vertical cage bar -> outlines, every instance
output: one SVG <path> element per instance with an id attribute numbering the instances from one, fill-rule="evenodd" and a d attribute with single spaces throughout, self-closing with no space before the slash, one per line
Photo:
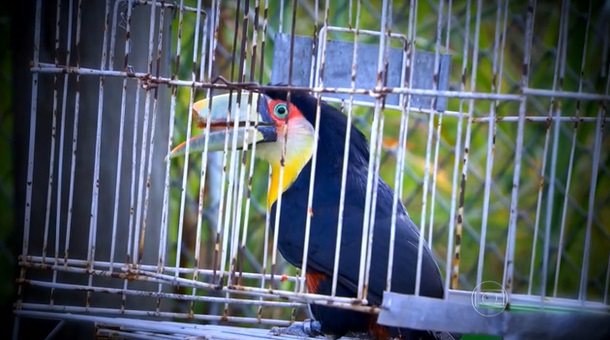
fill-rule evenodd
<path id="1" fill-rule="evenodd" d="M 66 230 L 64 252 L 64 264 L 65 266 L 69 256 L 69 245 L 71 233 L 74 190 L 75 171 L 76 161 L 76 155 L 78 136 L 78 125 L 80 113 L 80 74 L 77 73 L 75 83 L 74 112 L 74 120 L 73 125 L 72 140 L 70 174 L 67 215 L 66 220 Z M 77 7 L 77 14 L 75 38 L 76 56 L 76 67 L 80 68 L 80 50 L 79 50 L 81 34 L 82 12 L 82 0 L 79 0 Z"/>
<path id="2" fill-rule="evenodd" d="M 547 197 L 546 222 L 544 240 L 544 245 L 542 269 L 542 279 L 540 283 L 540 296 L 541 304 L 544 305 L 546 293 L 551 242 L 550 240 L 553 216 L 553 211 L 556 181 L 557 163 L 557 155 L 559 147 L 559 137 L 561 124 L 562 108 L 562 103 L 561 99 L 557 99 L 557 105 L 555 105 L 555 115 L 553 121 L 554 125 L 553 138 L 553 146 L 551 158 L 551 164 Z M 558 90 L 562 92 L 564 81 L 567 55 L 568 33 L 568 25 L 570 1 L 564 1 L 562 5 L 561 25 L 560 32 L 558 39 L 558 50 L 557 65 L 555 74 L 556 79 L 559 71 Z M 549 116 L 552 116 L 552 106 L 549 110 Z M 545 159 L 546 157 L 546 149 L 547 143 L 545 139 Z M 532 257 L 536 256 L 533 253 Z"/>
<path id="3" fill-rule="evenodd" d="M 148 141 L 149 147 L 146 171 L 146 178 L 145 176 L 146 185 L 144 189 L 144 198 L 142 212 L 142 221 L 139 248 L 139 253 L 138 260 L 142 262 L 145 243 L 145 237 L 147 226 L 150 191 L 152 186 L 151 180 L 153 163 L 152 162 L 155 149 L 155 137 L 158 109 L 158 102 L 159 86 L 153 86 L 152 91 L 154 91 L 152 98 L 152 116 L 150 130 L 150 136 Z M 166 10 L 165 6 L 160 6 L 159 13 L 158 39 L 155 53 L 153 44 L 150 44 L 149 63 L 149 69 L 151 74 L 155 68 L 157 79 L 160 75 L 164 31 L 165 13 Z M 151 24 L 151 30 L 150 41 L 153 42 L 155 32 Z M 147 87 L 147 99 L 150 91 Z M 152 8 L 156 11 L 156 6 L 152 6 Z M 150 20 L 154 23 L 154 17 Z M 152 67 L 154 62 L 156 67 Z"/>
<path id="4" fill-rule="evenodd" d="M 60 126 L 60 130 L 58 172 L 57 194 L 56 227 L 56 237 L 55 264 L 59 263 L 58 262 L 60 247 L 59 243 L 60 239 L 61 205 L 63 179 L 64 158 L 65 136 L 66 124 L 67 104 L 68 84 L 69 76 L 66 74 L 64 78 L 62 102 L 62 114 Z M 66 46 L 66 53 L 65 64 L 70 66 L 71 59 L 72 37 L 72 32 L 74 5 L 73 0 L 69 0 L 68 7 L 68 16 Z"/>
<path id="5" fill-rule="evenodd" d="M 140 114 L 140 100 L 142 81 L 138 79 L 136 90 L 134 104 L 132 142 L 131 176 L 130 197 L 129 209 L 130 215 L 128 231 L 128 239 L 126 253 L 126 258 L 125 260 L 127 265 L 136 264 L 135 254 L 135 243 L 132 241 L 137 237 L 136 228 L 137 225 L 135 220 L 136 214 L 136 197 L 137 193 L 136 191 L 137 183 L 136 179 L 137 163 L 137 156 L 140 149 L 138 146 L 138 138 Z M 131 21 L 131 16 L 127 19 Z M 127 279 L 124 284 L 127 285 Z M 128 16 L 132 13 L 128 12 Z M 128 30 L 126 34 L 130 34 Z"/>
<path id="6" fill-rule="evenodd" d="M 35 160 L 35 138 L 36 134 L 38 85 L 39 77 L 37 72 L 33 72 L 32 77 L 32 90 L 31 99 L 30 122 L 28 150 L 28 159 L 26 189 L 26 196 L 24 216 L 24 224 L 22 250 L 22 256 L 28 255 L 29 247 L 29 240 L 32 197 L 33 181 L 33 176 Z M 36 1 L 33 58 L 33 66 L 38 66 L 39 59 L 41 27 L 42 0 Z M 17 309 L 21 304 L 23 286 L 18 284 L 18 294 Z M 20 278 L 22 281 L 25 277 L 26 271 L 25 267 L 21 267 L 20 274 Z M 18 332 L 18 321 L 19 317 L 15 317 L 15 328 L 14 335 L 17 336 Z M 26 260 L 24 257 L 22 260 Z"/>
<path id="7" fill-rule="evenodd" d="M 319 140 L 319 136 L 321 107 L 321 94 L 315 92 L 314 96 L 317 100 L 316 105 L 316 113 L 314 127 L 313 150 L 311 160 L 311 169 L 308 195 L 305 230 L 304 237 L 303 259 L 300 270 L 300 282 L 301 292 L 303 292 L 305 287 L 309 249 L 309 241 L 311 226 L 311 219 L 313 212 L 313 195 L 317 165 L 317 152 Z M 323 28 L 320 31 L 317 48 L 318 48 L 317 61 L 317 65 L 312 58 L 312 67 L 315 63 L 317 69 L 312 73 L 312 77 L 318 76 L 313 82 L 319 87 L 323 87 L 324 79 L 324 71 L 326 63 L 327 29 L 329 21 L 330 4 L 329 0 L 326 0 L 325 3 Z M 319 25 L 317 16 L 318 4 L 316 0 L 316 11 L 315 26 Z M 331 285 L 336 285 L 336 277 L 333 277 Z M 290 60 L 293 61 L 293 46 L 291 52 Z M 294 45 L 294 32 L 291 41 L 291 46 Z M 289 71 L 289 79 L 292 77 L 290 69 Z M 337 247 L 335 254 L 341 250 Z M 311 52 L 314 56 L 315 49 Z M 280 194 L 277 198 L 282 198 Z M 276 211 L 280 211 L 278 206 Z M 274 254 L 276 249 L 274 246 Z M 276 225 L 276 231 L 278 230 Z M 276 242 L 274 237 L 274 243 Z"/>
<path id="8" fill-rule="evenodd" d="M 555 273 L 553 289 L 553 296 L 556 297 L 559 282 L 559 278 L 564 247 L 565 237 L 565 230 L 567 219 L 568 204 L 570 196 L 570 191 L 572 179 L 572 173 L 574 166 L 574 159 L 577 139 L 578 119 L 580 116 L 580 111 L 581 101 L 577 99 L 576 104 L 575 117 L 576 119 L 573 126 L 573 129 L 568 166 L 566 178 L 565 191 L 562 208 L 561 223 L 557 248 L 557 259 L 555 269 Z M 589 7 L 587 15 L 582 58 L 578 86 L 578 92 L 582 92 L 583 88 L 587 52 L 592 9 L 592 1 L 589 1 Z"/>
<path id="9" fill-rule="evenodd" d="M 349 159 L 349 152 L 351 136 L 354 95 L 350 94 L 348 103 L 347 114 L 347 123 L 345 136 L 342 167 L 341 184 L 339 203 L 337 230 L 337 235 L 335 247 L 336 248 L 333 267 L 333 279 L 331 289 L 331 296 L 336 296 L 336 291 L 337 281 L 339 265 L 339 257 L 341 246 L 345 201 L 348 163 Z M 357 0 L 354 39 L 350 86 L 354 90 L 356 87 L 355 83 L 357 75 L 358 40 L 359 35 L 361 8 L 361 0 Z M 350 0 L 350 24 L 351 22 L 351 6 L 352 4 Z"/>
<path id="10" fill-rule="evenodd" d="M 492 172 L 494 163 L 496 134 L 497 134 L 496 113 L 496 102 L 492 102 L 490 105 L 489 122 L 487 142 L 487 154 L 485 174 L 483 205 L 483 211 L 481 223 L 481 230 L 479 246 L 479 253 L 477 265 L 477 270 L 476 281 L 477 286 L 484 281 L 482 280 L 483 273 L 484 261 L 486 249 L 488 220 L 489 216 L 489 211 L 492 176 Z M 497 6 L 496 15 L 496 21 L 493 52 L 492 67 L 492 74 L 491 93 L 497 90 L 497 80 L 498 64 L 500 40 L 500 28 L 502 11 L 501 0 L 496 1 Z"/>
<path id="11" fill-rule="evenodd" d="M 507 240 L 503 280 L 503 286 L 508 295 L 507 298 L 510 302 L 513 287 L 515 249 L 516 234 L 518 215 L 518 203 L 521 169 L 521 157 L 523 153 L 524 126 L 525 122 L 527 96 L 523 95 L 520 103 L 515 152 L 514 170 L 512 184 L 512 188 Z M 521 80 L 520 85 L 523 90 L 528 86 L 530 70 L 531 48 L 533 39 L 534 21 L 536 6 L 536 0 L 529 0 L 527 10 L 524 55 Z"/>
<path id="12" fill-rule="evenodd" d="M 114 262 L 116 246 L 116 238 L 118 225 L 119 211 L 120 194 L 122 179 L 121 172 L 123 161 L 123 151 L 125 124 L 127 93 L 127 78 L 124 78 L 122 83 L 121 104 L 119 123 L 119 128 L 118 143 L 116 165 L 116 178 L 114 198 L 113 216 L 112 225 L 112 238 L 109 261 L 110 263 L 110 272 L 114 272 Z M 111 36 L 110 63 L 109 69 L 113 69 L 114 57 L 114 46 L 116 38 L 116 28 L 118 26 L 118 5 L 121 1 L 116 1 L 113 15 L 114 23 Z M 130 35 L 126 33 L 125 42 L 124 70 L 128 69 L 128 63 L 129 51 L 131 47 Z M 127 5 L 128 19 L 126 25 L 126 31 L 130 32 L 130 15 L 132 6 Z"/>
<path id="13" fill-rule="evenodd" d="M 261 289 L 265 287 L 266 281 L 265 275 L 267 271 L 268 256 L 269 250 L 269 238 L 270 220 L 269 207 L 266 206 L 266 210 L 264 228 L 263 256 L 260 273 L 261 274 L 260 287 Z M 264 0 L 263 19 L 261 41 L 261 51 L 265 51 L 267 30 L 269 22 L 268 16 L 269 8 L 269 0 Z M 261 53 L 258 79 L 259 83 L 262 83 L 264 73 L 265 59 L 265 53 Z M 263 296 L 258 299 L 261 303 L 258 305 L 257 316 L 258 320 L 262 320 L 263 308 Z M 269 193 L 271 180 L 268 180 L 267 188 L 266 192 Z"/>
<path id="14" fill-rule="evenodd" d="M 604 128 L 606 115 L 606 106 L 601 104 L 598 110 L 595 132 L 595 136 L 593 152 L 593 157 L 591 171 L 591 180 L 589 188 L 588 207 L 584 246 L 578 297 L 584 305 L 585 301 L 586 303 L 587 293 L 588 275 L 590 258 L 592 226 L 595 212 L 595 198 L 596 188 L 599 172 L 602 141 L 602 136 Z M 610 76 L 607 76 L 605 93 L 608 94 L 610 87 Z"/>
<path id="15" fill-rule="evenodd" d="M 100 176 L 101 150 L 102 129 L 103 119 L 104 97 L 104 85 L 105 77 L 100 75 L 98 95 L 97 120 L 95 140 L 94 163 L 92 189 L 92 197 L 89 232 L 87 259 L 89 269 L 94 269 L 95 255 L 98 217 L 98 208 Z M 107 61 L 108 35 L 108 30 L 110 15 L 110 0 L 105 1 L 104 27 L 100 66 L 100 70 L 105 70 Z M 89 307 L 90 302 L 91 292 L 87 291 L 86 305 Z M 92 286 L 93 275 L 89 273 L 88 281 L 88 285 Z"/>
<path id="16" fill-rule="evenodd" d="M 368 165 L 367 180 L 363 229 L 362 231 L 361 258 L 359 270 L 357 299 L 366 299 L 367 292 L 363 289 L 368 276 L 367 269 L 370 264 L 370 257 L 369 252 L 371 247 L 373 234 L 374 222 L 371 218 L 374 201 L 371 195 L 377 186 L 377 182 L 378 176 L 375 172 L 377 150 L 378 136 L 383 131 L 380 131 L 380 115 L 382 115 L 382 110 L 379 98 L 376 98 L 372 124 L 371 125 L 370 148 L 371 152 Z M 383 85 L 383 76 L 385 68 L 384 59 L 386 34 L 388 29 L 387 22 L 388 2 L 384 0 L 382 4 L 382 13 L 380 25 L 380 40 L 377 64 L 377 78 L 376 87 L 380 89 Z"/>
<path id="17" fill-rule="evenodd" d="M 139 166 L 137 178 L 138 185 L 137 192 L 137 199 L 135 223 L 135 236 L 133 240 L 134 243 L 133 264 L 137 265 L 141 264 L 146 230 L 146 221 L 147 199 L 149 187 L 145 187 L 147 167 L 147 152 L 149 152 L 149 125 L 155 125 L 152 121 L 156 120 L 155 106 L 154 102 L 151 116 L 151 89 L 147 82 L 142 82 L 145 93 L 144 114 L 142 128 L 142 134 L 140 152 Z M 154 42 L 156 19 L 157 21 L 157 1 L 153 0 L 150 10 L 147 63 L 147 73 L 152 76 L 153 68 Z M 154 130 L 150 130 L 150 134 L 154 136 Z"/>
<path id="18" fill-rule="evenodd" d="M 435 139 L 434 160 L 434 164 L 432 168 L 432 189 L 430 207 L 430 219 L 428 233 L 428 238 L 427 242 L 430 249 L 433 249 L 432 246 L 434 226 L 435 205 L 436 201 L 438 169 L 442 124 L 444 113 L 443 111 L 438 111 L 438 119 Z M 444 1 L 440 1 L 438 9 L 439 16 L 437 24 L 435 50 L 433 82 L 432 89 L 434 90 L 438 90 L 438 83 L 440 68 L 440 51 L 441 47 L 444 7 Z M 437 113 L 436 104 L 438 97 L 434 96 L 431 100 L 430 109 L 431 113 L 431 117 Z M 449 12 L 447 16 L 451 16 Z"/>
<path id="19" fill-rule="evenodd" d="M 474 119 L 474 99 L 468 99 L 468 119 L 464 144 L 464 153 L 462 161 L 462 170 L 460 182 L 460 192 L 457 210 L 455 229 L 455 246 L 453 254 L 451 281 L 451 289 L 458 289 L 459 278 L 460 258 L 462 238 L 462 233 L 465 216 L 464 211 L 466 186 L 470 156 L 470 152 L 472 133 L 472 127 Z M 472 53 L 472 58 L 471 81 L 469 87 L 470 91 L 474 91 L 476 87 L 476 73 L 478 62 L 478 50 L 479 38 L 480 14 L 481 0 L 477 1 L 475 32 L 473 42 L 475 49 Z M 466 90 L 466 74 L 468 67 L 468 56 L 470 32 L 470 25 L 466 25 L 465 41 L 464 46 L 464 55 L 462 67 L 462 74 L 461 91 Z M 472 4 L 471 0 L 468 0 L 467 5 L 466 18 L 466 22 L 470 22 L 471 18 L 470 14 Z M 463 112 L 463 105 L 464 101 L 460 99 L 460 112 Z M 454 169 L 454 182 L 456 182 L 457 166 Z M 460 154 L 456 150 L 456 157 Z M 459 138 L 458 142 L 462 141 Z"/>
<path id="20" fill-rule="evenodd" d="M 59 94 L 58 85 L 58 76 L 56 73 L 53 77 L 53 94 L 52 115 L 49 156 L 49 168 L 47 188 L 47 196 L 45 214 L 45 221 L 42 254 L 42 261 L 44 262 L 47 255 L 48 247 L 48 237 L 50 226 L 50 220 L 54 182 L 55 166 L 55 158 L 56 150 L 55 146 L 57 138 L 57 122 L 58 98 Z M 54 57 L 55 65 L 59 65 L 60 31 L 61 31 L 61 0 L 57 1 L 56 10 Z M 53 290 L 51 296 L 51 303 L 53 303 Z M 56 225 L 56 231 L 59 226 L 60 225 Z M 61 178 L 57 181 L 61 183 Z M 56 237 L 56 244 L 58 241 Z"/>
<path id="21" fill-rule="evenodd" d="M 456 140 L 454 150 L 454 162 L 451 193 L 451 201 L 449 219 L 449 225 L 447 245 L 445 280 L 445 287 L 444 298 L 448 297 L 449 288 L 457 289 L 459 270 L 459 259 L 454 256 L 459 253 L 461 238 L 461 231 L 458 232 L 456 224 L 458 216 L 456 213 L 458 200 L 457 195 L 458 190 L 457 188 L 461 149 L 463 122 L 463 108 L 464 100 L 460 98 L 459 105 L 459 115 L 457 119 L 457 127 Z M 468 62 L 468 51 L 470 31 L 470 25 L 465 25 L 464 42 L 462 56 L 461 77 L 460 90 L 464 91 L 466 86 L 465 81 Z M 465 180 L 467 164 L 467 157 L 464 157 L 462 177 L 464 181 L 463 185 L 465 185 Z M 470 22 L 470 11 L 466 11 L 466 22 Z M 470 0 L 468 0 L 466 7 L 470 8 Z M 463 209 L 460 209 L 460 217 L 461 219 Z M 464 206 L 460 198 L 460 207 Z M 449 13 L 448 18 L 452 17 L 451 11 Z M 452 249 L 455 243 L 455 254 Z M 461 228 L 461 220 L 458 227 Z M 465 188 L 462 186 L 462 193 Z M 469 116 L 469 125 L 471 120 Z"/>

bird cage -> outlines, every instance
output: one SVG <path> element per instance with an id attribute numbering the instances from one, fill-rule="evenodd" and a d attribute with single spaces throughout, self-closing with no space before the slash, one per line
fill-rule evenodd
<path id="1" fill-rule="evenodd" d="M 478 334 L 499 338 L 610 338 L 610 224 L 610 138 L 608 133 L 610 9 L 607 2 L 483 1 L 272 1 L 38 0 L 32 9 L 31 64 L 29 99 L 29 129 L 24 138 L 27 172 L 19 176 L 23 225 L 14 313 L 14 339 L 36 335 L 74 337 L 255 339 L 321 336 L 333 318 L 315 313 L 325 307 L 341 321 L 344 315 L 366 315 L 381 327 L 427 331 L 421 337 L 474 339 Z M 308 121 L 308 147 L 292 144 L 290 117 L 277 129 L 260 113 L 279 100 L 286 102 L 275 115 L 301 111 Z M 342 126 L 342 134 L 330 135 L 324 118 L 330 111 Z M 318 164 L 336 164 L 336 182 L 318 175 Z M 281 151 L 269 167 L 269 132 Z M 303 244 L 290 243 L 280 230 L 304 234 Z M 366 149 L 355 172 L 355 159 L 344 157 L 354 148 Z M 383 337 L 347 327 L 344 337 Z M 328 292 L 317 291 L 316 274 L 327 278 Z M 412 291 L 400 290 L 400 276 L 415 281 Z M 341 151 L 335 160 L 322 151 L 334 145 Z M 303 196 L 295 202 L 290 186 L 298 184 Z M 429 278 L 431 265 L 438 266 L 438 281 Z M 373 245 L 386 237 L 381 256 Z M 438 297 L 425 293 L 438 283 Z M 290 161 L 305 159 L 296 170 Z M 363 136 L 367 147 L 354 146 Z M 298 107 L 303 99 L 314 105 Z"/>

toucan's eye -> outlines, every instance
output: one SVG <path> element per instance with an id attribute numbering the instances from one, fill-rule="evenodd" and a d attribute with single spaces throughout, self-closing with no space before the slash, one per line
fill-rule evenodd
<path id="1" fill-rule="evenodd" d="M 274 106 L 274 115 L 279 118 L 282 119 L 286 118 L 286 117 L 288 114 L 288 108 L 286 104 L 287 103 L 279 103 Z"/>

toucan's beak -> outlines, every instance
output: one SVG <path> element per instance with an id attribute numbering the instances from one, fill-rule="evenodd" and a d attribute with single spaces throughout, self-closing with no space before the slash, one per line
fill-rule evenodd
<path id="1" fill-rule="evenodd" d="M 237 134 L 237 148 L 241 149 L 244 143 L 250 145 L 254 143 L 275 142 L 277 138 L 277 131 L 274 123 L 270 118 L 267 108 L 267 95 L 244 91 L 240 93 L 224 94 L 199 101 L 193 104 L 193 111 L 198 127 L 204 129 L 209 122 L 210 129 L 208 146 L 207 151 L 223 151 L 227 140 L 230 149 L 234 134 Z M 206 134 L 202 134 L 180 144 L 171 151 L 168 158 L 172 158 L 186 154 L 187 144 L 190 153 L 205 151 Z M 251 95 L 251 103 L 248 103 Z"/>

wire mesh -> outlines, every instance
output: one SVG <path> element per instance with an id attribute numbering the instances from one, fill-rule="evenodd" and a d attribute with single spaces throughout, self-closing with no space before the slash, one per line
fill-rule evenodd
<path id="1" fill-rule="evenodd" d="M 610 8 L 598 2 L 442 1 L 202 1 L 108 1 L 94 5 L 78 0 L 37 2 L 35 26 L 27 182 L 18 297 L 16 315 L 54 318 L 63 313 L 89 315 L 93 321 L 106 315 L 240 325 L 283 326 L 308 317 L 307 302 L 378 313 L 380 306 L 366 306 L 370 257 L 361 256 L 358 295 L 350 298 L 306 292 L 307 256 L 297 269 L 285 261 L 278 252 L 278 220 L 269 218 L 266 199 L 270 186 L 268 164 L 254 159 L 258 145 L 240 144 L 236 134 L 225 142 L 224 151 L 189 154 L 163 162 L 175 145 L 212 129 L 192 115 L 200 99 L 227 92 L 239 98 L 237 106 L 253 106 L 252 92 L 288 87 L 268 85 L 275 69 L 283 69 L 290 85 L 297 62 L 311 64 L 309 84 L 289 87 L 294 92 L 307 92 L 338 107 L 368 138 L 370 149 L 362 254 L 367 254 L 373 234 L 377 175 L 394 189 L 394 208 L 401 201 L 420 230 L 419 259 L 425 243 L 430 246 L 444 278 L 447 301 L 467 301 L 481 292 L 481 282 L 496 282 L 512 308 L 608 311 L 610 263 L 609 186 L 610 179 L 608 123 Z M 377 46 L 374 87 L 359 87 L 358 57 L 365 45 Z M 428 87 L 415 87 L 415 53 L 430 52 L 434 71 L 427 75 Z M 349 86 L 330 87 L 332 63 L 350 63 Z M 388 86 L 391 48 L 403 51 L 399 86 Z M 271 56 L 281 35 L 291 37 L 289 65 L 277 64 Z M 352 60 L 340 60 L 325 52 L 330 41 L 349 42 L 353 47 Z M 294 59 L 295 36 L 313 37 L 311 58 Z M 440 59 L 451 54 L 448 88 L 439 87 Z M 95 20 L 97 31 L 81 31 L 87 20 Z M 385 104 L 391 94 L 400 98 L 396 105 Z M 416 96 L 428 99 L 425 105 L 414 105 Z M 289 204 L 279 194 L 277 205 Z"/>

